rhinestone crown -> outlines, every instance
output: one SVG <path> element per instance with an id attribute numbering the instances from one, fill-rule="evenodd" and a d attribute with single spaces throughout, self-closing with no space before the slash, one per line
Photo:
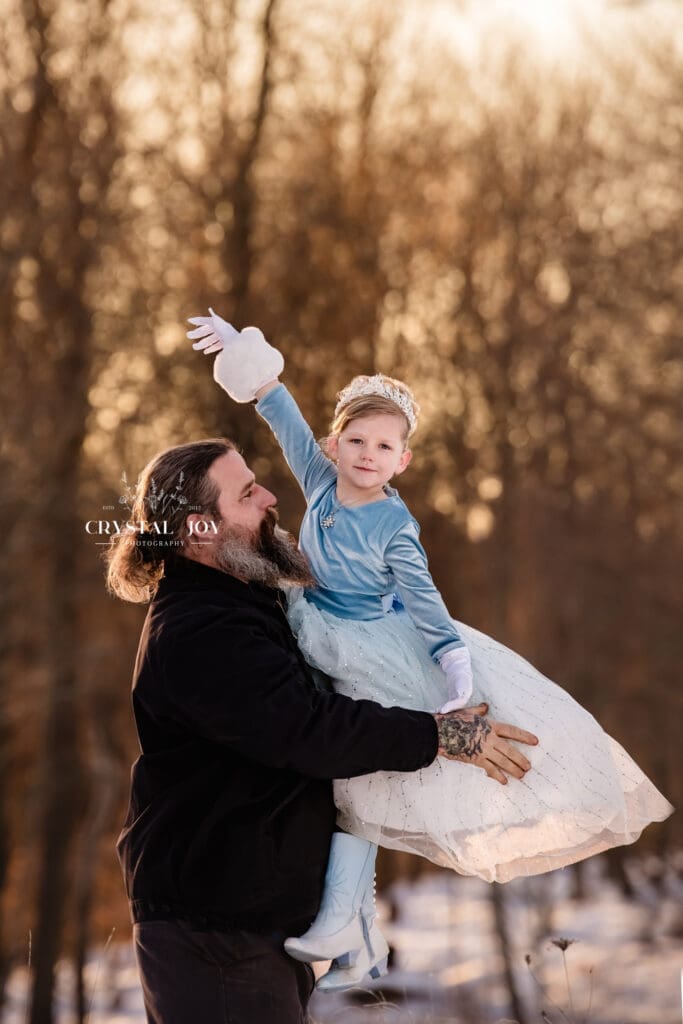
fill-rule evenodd
<path id="1" fill-rule="evenodd" d="M 387 399 L 393 402 L 407 418 L 411 433 L 415 430 L 417 423 L 417 405 L 408 393 L 404 392 L 391 383 L 389 378 L 380 373 L 373 376 L 363 376 L 357 377 L 339 393 L 334 415 L 337 416 L 344 406 L 354 399 L 370 395 L 376 395 Z"/>

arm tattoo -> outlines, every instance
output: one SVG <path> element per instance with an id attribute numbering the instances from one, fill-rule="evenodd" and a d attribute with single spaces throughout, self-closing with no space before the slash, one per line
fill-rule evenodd
<path id="1" fill-rule="evenodd" d="M 482 751 L 483 742 L 485 738 L 491 731 L 491 725 L 481 716 L 475 715 L 470 719 L 463 719 L 455 713 L 446 715 L 438 721 L 438 729 L 439 747 L 447 754 L 452 757 L 457 757 L 462 760 L 471 760 Z"/>

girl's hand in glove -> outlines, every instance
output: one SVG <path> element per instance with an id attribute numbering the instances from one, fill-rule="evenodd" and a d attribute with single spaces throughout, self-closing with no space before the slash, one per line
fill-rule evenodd
<path id="1" fill-rule="evenodd" d="M 196 326 L 195 330 L 188 332 L 186 336 L 190 339 L 200 339 L 193 343 L 193 349 L 197 351 L 203 351 L 206 356 L 219 352 L 234 339 L 239 337 L 239 332 L 230 324 L 215 313 L 210 307 L 208 317 L 195 317 L 189 318 L 188 322 Z"/>
<path id="2" fill-rule="evenodd" d="M 197 326 L 186 335 L 194 340 L 193 348 L 207 355 L 218 353 L 214 362 L 214 379 L 236 402 L 245 403 L 254 400 L 258 391 L 266 385 L 276 381 L 284 367 L 284 360 L 281 353 L 267 342 L 261 331 L 255 327 L 248 327 L 239 332 L 210 309 L 210 317 L 190 317 L 189 322 Z"/>
<path id="3" fill-rule="evenodd" d="M 472 694 L 473 683 L 470 654 L 466 647 L 450 650 L 440 658 L 440 665 L 446 676 L 448 700 L 446 704 L 439 709 L 440 714 L 466 707 Z"/>

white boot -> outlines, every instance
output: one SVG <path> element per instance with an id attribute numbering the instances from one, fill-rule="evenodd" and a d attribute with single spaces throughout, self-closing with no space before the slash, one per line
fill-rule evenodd
<path id="1" fill-rule="evenodd" d="M 368 886 L 372 884 L 377 847 L 362 839 L 343 833 L 333 833 L 324 887 L 322 903 L 316 919 L 304 935 L 287 939 L 283 947 L 291 957 L 300 961 L 311 962 L 342 957 L 345 964 L 353 965 L 366 944 L 360 913 L 361 905 Z"/>
<path id="2" fill-rule="evenodd" d="M 318 980 L 316 987 L 322 991 L 343 991 L 358 985 L 367 974 L 376 979 L 384 975 L 387 971 L 389 947 L 376 922 L 374 874 L 368 886 L 361 903 L 361 915 L 364 939 L 363 947 L 358 955 L 351 960 L 348 956 L 337 957 L 326 974 Z"/>

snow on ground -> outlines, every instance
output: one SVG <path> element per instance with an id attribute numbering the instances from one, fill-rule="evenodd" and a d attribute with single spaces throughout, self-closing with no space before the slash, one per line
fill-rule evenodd
<path id="1" fill-rule="evenodd" d="M 544 1009 L 551 1024 L 671 1024 L 681 1024 L 681 974 L 683 967 L 683 891 L 679 872 L 672 865 L 659 892 L 648 879 L 648 862 L 633 862 L 632 875 L 639 893 L 636 900 L 627 900 L 605 876 L 599 858 L 587 864 L 586 898 L 578 902 L 571 894 L 572 873 L 567 870 L 502 886 L 507 925 L 513 947 L 513 965 L 528 1022 L 541 1023 Z M 385 932 L 394 949 L 394 965 L 387 976 L 364 989 L 336 996 L 315 994 L 310 1008 L 314 1024 L 490 1024 L 513 1020 L 504 979 L 502 951 L 495 924 L 490 885 L 444 872 L 428 876 L 414 884 L 398 883 L 380 907 Z M 86 981 L 94 1000 L 88 1024 L 142 1024 L 145 1018 L 132 951 L 127 943 L 113 943 L 89 962 Z M 2 1024 L 24 1024 L 26 970 L 18 970 L 11 976 Z M 58 1024 L 71 1024 L 72 971 L 63 964 L 58 979 Z M 551 942 L 559 937 L 574 940 L 565 953 L 574 1012 L 570 1008 L 562 951 Z M 535 981 L 524 958 L 529 953 Z M 586 1012 L 593 980 L 591 1012 Z M 393 921 L 388 920 L 390 905 L 394 908 Z"/>
<path id="2" fill-rule="evenodd" d="M 502 888 L 517 983 L 529 1021 L 542 1022 L 541 1011 L 545 1009 L 551 1022 L 598 1024 L 681 1024 L 681 971 L 683 967 L 683 907 L 674 874 L 664 897 L 640 889 L 638 901 L 624 899 L 613 885 L 606 881 L 598 863 L 591 862 L 587 900 L 572 900 L 570 871 L 514 882 Z M 488 1024 L 513 1018 L 504 979 L 502 953 L 495 925 L 490 887 L 476 879 L 458 878 L 446 873 L 432 876 L 411 887 L 403 884 L 393 890 L 398 909 L 397 921 L 383 927 L 395 950 L 395 967 L 387 977 L 368 986 L 364 1007 L 354 1000 L 355 1012 L 352 1017 L 345 997 L 315 996 L 312 1006 L 316 1024 L 335 1024 L 339 1022 L 396 1024 Z M 565 952 L 574 1009 L 571 1013 L 562 951 L 551 943 L 556 937 L 574 940 Z M 373 991 L 381 991 L 389 1006 L 368 1006 Z M 548 996 L 544 998 L 525 961 L 525 954 L 531 954 L 531 970 Z M 592 979 L 593 989 L 591 1012 L 587 1014 Z"/>

